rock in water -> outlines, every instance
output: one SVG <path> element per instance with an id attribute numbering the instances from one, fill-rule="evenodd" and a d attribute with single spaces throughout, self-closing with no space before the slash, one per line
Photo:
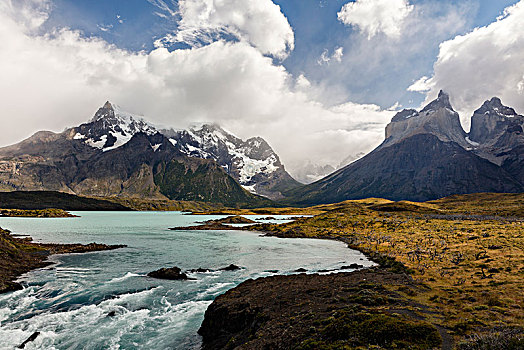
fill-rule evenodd
<path id="1" fill-rule="evenodd" d="M 37 338 L 40 333 L 41 332 L 36 331 L 27 339 L 20 345 L 17 347 L 20 349 L 24 349 L 27 344 L 28 343 L 33 341 Z"/>
<path id="2" fill-rule="evenodd" d="M 158 270 L 148 273 L 147 276 L 159 279 L 178 280 L 188 280 L 190 279 L 185 273 L 181 272 L 181 269 L 175 266 L 176 267 L 168 268 L 162 268 Z"/>
<path id="3" fill-rule="evenodd" d="M 229 266 L 219 269 L 221 271 L 233 271 L 242 269 L 242 268 L 236 265 L 232 264 L 229 265 Z"/>

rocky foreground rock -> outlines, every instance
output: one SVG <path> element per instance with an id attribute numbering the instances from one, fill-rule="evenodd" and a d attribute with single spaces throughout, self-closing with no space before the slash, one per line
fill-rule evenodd
<path id="1" fill-rule="evenodd" d="M 417 305 L 391 290 L 397 289 L 414 293 L 420 288 L 407 274 L 397 274 L 377 268 L 355 272 L 324 275 L 309 275 L 303 274 L 262 278 L 246 281 L 215 299 L 206 311 L 204 320 L 198 332 L 203 338 L 203 349 L 233 349 L 239 347 L 243 349 L 323 349 L 336 344 L 340 348 L 367 348 L 373 346 L 388 348 L 430 349 L 443 347 L 449 348 L 449 338 L 446 332 L 426 320 L 427 311 L 422 305 Z M 394 287 L 385 289 L 385 285 Z"/>

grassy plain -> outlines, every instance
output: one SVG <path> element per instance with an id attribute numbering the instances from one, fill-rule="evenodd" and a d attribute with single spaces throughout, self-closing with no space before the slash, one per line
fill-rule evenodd
<path id="1" fill-rule="evenodd" d="M 404 201 L 399 202 L 377 199 L 358 200 L 323 206 L 322 213 L 310 218 L 303 218 L 287 224 L 262 224 L 250 228 L 281 237 L 302 237 L 338 239 L 347 242 L 349 246 L 364 252 L 382 265 L 398 272 L 406 271 L 425 288 L 418 289 L 394 290 L 415 302 L 428 306 L 435 311 L 427 316 L 433 324 L 446 328 L 457 341 L 468 334 L 488 332 L 509 327 L 523 327 L 524 320 L 524 194 L 473 194 L 475 195 L 454 196 L 434 201 L 421 203 Z"/>

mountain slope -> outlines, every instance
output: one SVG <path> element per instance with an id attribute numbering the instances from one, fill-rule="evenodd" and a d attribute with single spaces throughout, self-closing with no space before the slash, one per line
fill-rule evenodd
<path id="1" fill-rule="evenodd" d="M 161 130 L 170 140 L 180 152 L 188 156 L 215 160 L 229 175 L 238 180 L 240 184 L 251 192 L 273 199 L 282 199 L 282 192 L 301 185 L 288 174 L 278 156 L 264 139 L 257 137 L 251 138 L 244 141 L 214 124 L 204 124 L 187 130 Z"/>
<path id="2" fill-rule="evenodd" d="M 491 145 L 501 144 L 506 139 L 514 143 L 505 143 L 507 154 L 491 153 L 495 157 L 504 157 L 504 163 L 502 167 L 488 157 L 481 157 L 488 152 L 480 152 L 482 145 L 471 140 L 461 127 L 458 114 L 453 110 L 449 102 L 449 96 L 441 92 L 438 98 L 419 112 L 412 110 L 405 110 L 397 114 L 386 128 L 386 140 L 373 151 L 359 160 L 314 183 L 286 193 L 290 198 L 288 202 L 304 205 L 331 203 L 345 200 L 372 197 L 380 197 L 395 200 L 408 200 L 423 201 L 440 198 L 454 194 L 463 194 L 479 192 L 524 192 L 524 159 L 521 147 L 512 147 L 519 144 L 515 139 L 521 135 L 510 135 L 516 128 L 512 126 L 515 119 L 510 122 L 504 121 L 504 128 L 492 128 L 491 134 L 498 135 Z M 485 144 L 494 138 L 486 132 Z M 503 147 L 490 149 L 501 151 Z"/>
<path id="3" fill-rule="evenodd" d="M 407 200 L 422 201 L 441 198 L 453 194 L 462 194 L 478 192 L 519 192 L 524 190 L 522 186 L 501 168 L 451 142 L 442 142 L 436 136 L 429 134 L 417 134 L 388 147 L 378 149 L 352 164 L 317 182 L 289 193 L 293 198 L 295 203 L 302 205 L 332 203 L 352 199 L 375 197 L 397 200 Z M 421 148 L 427 152 L 420 152 Z"/>

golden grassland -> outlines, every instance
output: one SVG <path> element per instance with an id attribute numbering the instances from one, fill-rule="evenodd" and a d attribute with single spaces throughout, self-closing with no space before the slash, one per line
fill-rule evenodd
<path id="1" fill-rule="evenodd" d="M 311 218 L 303 218 L 287 224 L 265 224 L 252 227 L 282 237 L 307 237 L 339 239 L 375 258 L 380 257 L 401 262 L 416 281 L 425 287 L 417 291 L 412 290 L 400 291 L 407 297 L 434 310 L 433 322 L 446 328 L 457 338 L 469 333 L 506 326 L 524 326 L 524 194 L 474 194 L 476 195 L 455 196 L 435 201 L 420 203 L 403 201 L 399 202 L 377 199 L 350 201 L 323 207 L 324 212 Z"/>

